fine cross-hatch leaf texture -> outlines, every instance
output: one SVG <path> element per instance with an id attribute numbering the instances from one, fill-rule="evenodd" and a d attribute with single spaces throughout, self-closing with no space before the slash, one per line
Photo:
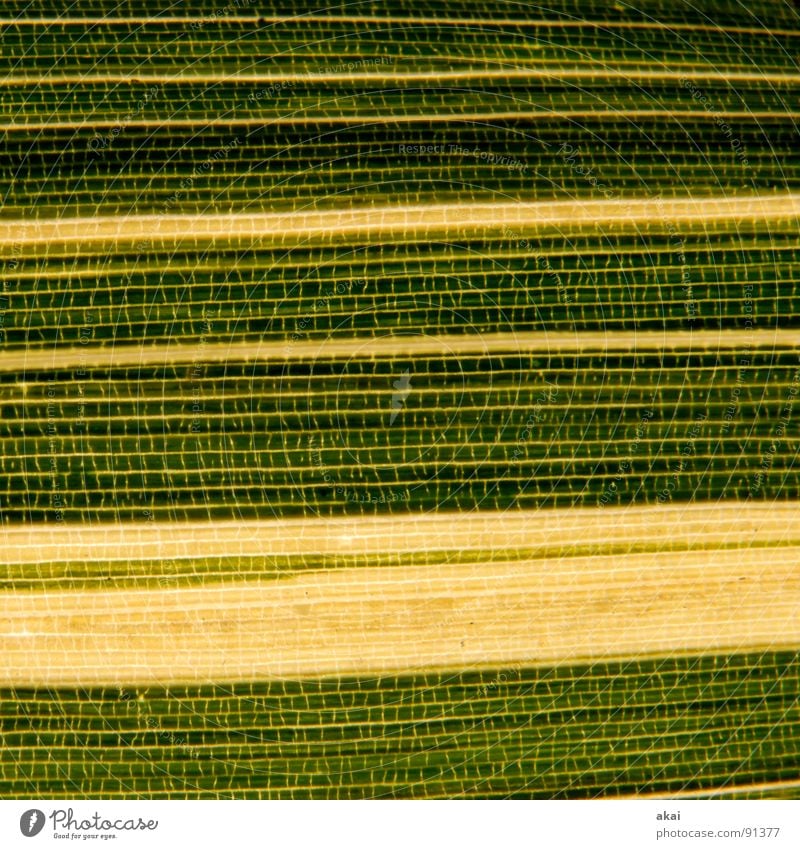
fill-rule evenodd
<path id="1" fill-rule="evenodd" d="M 304 0 L 212 4 L 190 0 L 160 11 L 139 0 L 6 0 L 0 10 L 0 744 L 0 796 L 7 798 L 547 798 L 666 795 L 784 798 L 800 796 L 800 64 L 800 7 L 784 0 L 551 0 L 547 5 L 430 0 L 316 6 Z"/>

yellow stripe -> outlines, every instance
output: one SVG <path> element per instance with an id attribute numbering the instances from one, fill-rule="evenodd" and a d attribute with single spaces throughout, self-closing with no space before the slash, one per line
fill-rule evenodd
<path id="1" fill-rule="evenodd" d="M 684 353 L 758 347 L 789 349 L 800 347 L 800 328 L 773 328 L 754 330 L 685 330 L 558 333 L 538 332 L 495 334 L 389 335 L 382 337 L 327 338 L 322 340 L 221 343 L 165 344 L 30 349 L 6 352 L 0 360 L 0 372 L 16 371 L 22 373 L 54 369 L 142 367 L 182 363 L 253 361 L 283 361 L 329 359 L 369 359 L 375 357 L 446 357 L 500 353 L 622 351 L 626 352 L 676 350 Z"/>
<path id="2" fill-rule="evenodd" d="M 782 36 L 799 37 L 800 30 L 783 28 L 735 26 L 695 23 L 668 23 L 641 21 L 536 19 L 516 18 L 474 18 L 409 16 L 331 15 L 309 14 L 294 16 L 258 15 L 203 16 L 101 17 L 27 17 L 0 19 L 0 27 L 55 25 L 116 25 L 181 24 L 222 22 L 227 23 L 250 23 L 275 25 L 306 22 L 360 24 L 375 26 L 383 24 L 400 24 L 451 27 L 513 27 L 530 28 L 549 27 L 566 29 L 591 28 L 614 30 L 659 30 L 669 32 L 711 32 L 721 34 L 749 34 L 767 37 Z"/>
<path id="3" fill-rule="evenodd" d="M 351 569 L 305 573 L 279 581 L 226 583 L 194 588 L 141 590 L 21 592 L 0 594 L 0 645 L 4 661 L 0 673 L 0 686 L 159 685 L 353 675 L 403 674 L 421 670 L 558 665 L 601 660 L 798 648 L 800 640 L 800 545 L 731 550 L 719 549 L 544 558 L 522 561 Z"/>
<path id="4" fill-rule="evenodd" d="M 258 73 L 234 72 L 227 74 L 149 74 L 135 70 L 129 74 L 100 74 L 12 75 L 1 80 L 3 86 L 110 84 L 150 83 L 159 84 L 212 84 L 224 83 L 261 84 L 320 82 L 327 83 L 379 81 L 394 84 L 409 82 L 443 83 L 482 80 L 606 80 L 667 81 L 695 80 L 706 82 L 735 83 L 758 82 L 776 85 L 800 84 L 800 74 L 735 71 L 719 71 L 710 69 L 677 71 L 646 70 L 640 67 L 632 67 L 627 70 L 600 66 L 584 69 L 542 66 L 529 68 L 487 69 L 473 68 L 449 71 L 402 72 L 396 71 L 361 71 L 346 73 Z M 716 110 L 714 114 L 726 114 Z"/>
<path id="5" fill-rule="evenodd" d="M 520 239 L 525 233 L 543 227 L 564 228 L 632 225 L 635 229 L 659 227 L 669 233 L 676 224 L 699 225 L 705 229 L 717 222 L 780 221 L 796 225 L 800 219 L 800 194 L 788 194 L 734 197 L 649 198 L 458 204 L 400 205 L 270 213 L 247 213 L 183 215 L 165 214 L 0 221 L 0 256 L 29 244 L 94 242 L 181 241 L 236 239 L 267 241 L 283 245 L 290 241 L 301 243 L 318 236 L 371 238 L 415 234 L 453 234 L 480 229 L 498 232 L 510 239 Z"/>
<path id="6" fill-rule="evenodd" d="M 497 551 L 499 556 L 518 550 L 541 554 L 595 547 L 598 551 L 623 544 L 633 549 L 723 548 L 730 545 L 800 545 L 800 503 L 766 504 L 727 502 L 718 504 L 671 505 L 564 509 L 387 516 L 290 518 L 277 520 L 194 522 L 148 522 L 94 526 L 26 525 L 0 527 L 0 564 L 59 562 L 102 562 L 137 559 L 146 560 L 215 557 L 260 556 L 288 557 L 396 554 L 408 555 L 441 551 Z"/>
<path id="7" fill-rule="evenodd" d="M 346 125 L 356 123 L 362 125 L 402 123 L 409 124 L 439 122 L 444 120 L 463 123 L 522 120 L 625 119 L 635 120 L 650 118 L 717 121 L 722 118 L 754 121 L 778 118 L 786 120 L 800 120 L 800 110 L 718 110 L 712 111 L 693 109 L 680 110 L 660 109 L 602 109 L 551 110 L 539 105 L 532 105 L 526 110 L 475 112 L 467 113 L 442 111 L 430 113 L 354 113 L 349 115 L 320 113 L 309 114 L 273 115 L 248 118 L 205 118 L 134 120 L 124 120 L 125 128 L 140 128 L 250 127 L 317 124 Z M 98 130 L 118 128 L 123 120 L 113 119 L 72 121 L 16 122 L 0 124 L 0 132 L 74 130 L 91 129 Z"/>

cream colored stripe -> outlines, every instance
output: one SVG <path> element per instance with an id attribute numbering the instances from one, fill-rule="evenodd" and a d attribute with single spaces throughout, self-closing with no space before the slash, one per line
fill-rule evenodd
<path id="1" fill-rule="evenodd" d="M 497 334 L 389 335 L 382 337 L 333 338 L 309 341 L 278 341 L 264 342 L 130 345 L 122 346 L 29 349 L 5 352 L 0 360 L 0 372 L 16 371 L 21 373 L 54 370 L 159 366 L 186 363 L 287 361 L 326 359 L 359 359 L 405 357 L 445 357 L 533 352 L 625 352 L 674 350 L 684 353 L 752 348 L 787 349 L 800 348 L 800 329 L 786 328 L 766 329 L 630 331 L 559 333 L 538 332 Z"/>
<path id="2" fill-rule="evenodd" d="M 523 549 L 532 555 L 591 547 L 601 552 L 612 547 L 659 550 L 686 547 L 709 549 L 730 546 L 777 545 L 800 545 L 800 502 L 742 505 L 736 501 L 716 504 L 668 505 L 491 512 L 328 518 L 322 517 L 269 520 L 204 522 L 147 522 L 127 524 L 20 526 L 0 526 L 0 564 L 40 563 L 61 561 L 85 562 L 216 557 L 282 557 L 369 555 L 387 553 L 408 555 L 440 551 L 495 551 L 497 555 Z"/>
<path id="3" fill-rule="evenodd" d="M 800 225 L 800 194 L 789 193 L 777 195 L 730 197 L 649 198 L 458 204 L 399 205 L 275 213 L 185 214 L 110 216 L 33 220 L 9 220 L 0 222 L 0 247 L 23 249 L 26 244 L 77 243 L 98 241 L 133 242 L 143 240 L 184 241 L 204 239 L 259 239 L 281 244 L 291 241 L 301 242 L 320 236 L 372 238 L 379 236 L 418 234 L 445 234 L 477 229 L 499 231 L 508 239 L 520 238 L 522 230 L 544 227 L 573 228 L 584 224 L 592 227 L 631 224 L 641 227 L 662 227 L 670 232 L 678 224 L 699 224 L 707 228 L 715 222 L 784 220 Z"/>
<path id="4" fill-rule="evenodd" d="M 353 675 L 379 676 L 425 670 L 572 664 L 592 660 L 794 648 L 800 646 L 800 545 L 790 547 L 643 553 L 437 566 L 346 569 L 308 573 L 280 581 L 227 583 L 196 588 L 93 592 L 21 592 L 0 594 L 0 686 L 159 685 Z"/>

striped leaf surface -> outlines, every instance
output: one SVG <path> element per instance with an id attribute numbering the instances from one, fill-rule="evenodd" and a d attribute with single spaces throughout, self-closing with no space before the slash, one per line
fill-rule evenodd
<path id="1" fill-rule="evenodd" d="M 191 0 L 164 12 L 107 0 L 8 0 L 0 12 L 0 789 L 4 798 L 533 797 L 662 796 L 779 798 L 797 797 L 800 573 L 797 395 L 800 389 L 799 70 L 797 7 L 769 1 L 476 3 L 440 0 L 330 6 L 237 0 L 218 10 Z"/>

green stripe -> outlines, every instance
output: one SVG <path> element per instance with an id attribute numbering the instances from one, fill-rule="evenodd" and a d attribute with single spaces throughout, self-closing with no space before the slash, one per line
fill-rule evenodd
<path id="1" fill-rule="evenodd" d="M 195 253 L 166 253 L 154 244 L 142 245 L 139 254 L 114 249 L 103 260 L 78 254 L 68 262 L 14 254 L 7 248 L 1 336 L 7 349 L 177 341 L 209 343 L 263 339 L 293 343 L 305 340 L 380 335 L 395 331 L 432 333 L 689 328 L 797 326 L 800 304 L 797 264 L 800 250 L 797 234 L 773 234 L 765 227 L 750 225 L 734 244 L 727 234 L 677 233 L 670 235 L 598 237 L 586 234 L 552 237 L 469 240 L 458 244 L 439 242 L 282 250 L 227 250 L 222 246 Z"/>
<path id="2" fill-rule="evenodd" d="M 599 795 L 697 790 L 796 778 L 800 757 L 799 716 L 800 679 L 797 653 L 688 657 L 541 670 L 505 669 L 396 678 L 305 681 L 161 690 L 13 691 L 0 692 L 0 723 L 4 741 L 0 790 L 4 797 L 145 795 L 155 797 L 310 797 L 447 796 L 585 798 Z"/>
<path id="3" fill-rule="evenodd" d="M 377 357 L 367 360 L 167 366 L 87 371 L 82 375 L 47 373 L 2 376 L 1 468 L 4 475 L 3 513 L 11 519 L 63 520 L 222 517 L 357 513 L 367 511 L 623 504 L 726 498 L 769 500 L 793 497 L 798 488 L 797 443 L 792 426 L 800 377 L 798 353 L 757 349 L 714 353 L 465 355 L 460 357 Z M 399 408 L 391 404 L 396 381 L 408 370 L 412 387 Z"/>

